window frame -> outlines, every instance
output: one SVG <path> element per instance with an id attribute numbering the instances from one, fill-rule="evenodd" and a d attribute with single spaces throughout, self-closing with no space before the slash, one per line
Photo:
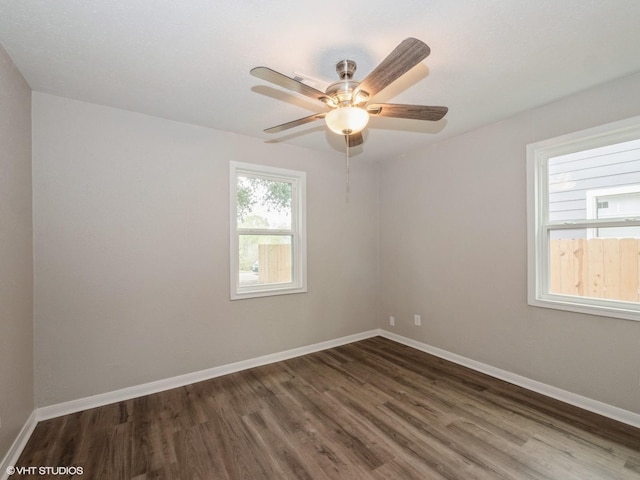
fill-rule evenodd
<path id="1" fill-rule="evenodd" d="M 640 139 L 640 116 L 627 119 L 545 140 L 527 145 L 527 216 L 528 256 L 528 305 L 617 318 L 628 320 L 640 321 L 640 303 L 550 293 L 549 254 L 549 233 L 553 230 L 584 229 L 603 227 L 640 226 L 640 217 L 613 219 L 594 219 L 553 222 L 549 220 L 548 162 L 550 158 L 628 141 Z"/>
<path id="2" fill-rule="evenodd" d="M 306 233 L 306 172 L 242 162 L 230 161 L 229 181 L 230 229 L 230 299 L 233 300 L 307 292 L 307 256 Z M 238 228 L 237 215 L 237 177 L 243 175 L 275 181 L 282 181 L 291 183 L 292 188 L 291 211 L 291 230 L 269 229 Z M 246 234 L 259 235 L 291 235 L 292 267 L 292 282 L 252 285 L 240 285 L 239 264 L 239 237 Z"/>

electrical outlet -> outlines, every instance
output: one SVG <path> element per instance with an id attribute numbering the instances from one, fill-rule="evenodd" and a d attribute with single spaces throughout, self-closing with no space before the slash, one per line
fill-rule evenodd
<path id="1" fill-rule="evenodd" d="M 414 317 L 414 324 L 417 326 L 421 326 L 421 316 L 417 314 L 415 314 Z"/>
<path id="2" fill-rule="evenodd" d="M 391 326 L 395 326 L 395 318 L 394 316 L 390 316 L 389 319 L 389 325 Z"/>

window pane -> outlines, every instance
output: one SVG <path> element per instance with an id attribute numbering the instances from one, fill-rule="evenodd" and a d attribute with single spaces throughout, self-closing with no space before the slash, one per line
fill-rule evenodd
<path id="1" fill-rule="evenodd" d="M 245 286 L 269 284 L 289 283 L 293 281 L 292 268 L 292 236 L 288 235 L 239 235 L 239 286 Z"/>
<path id="2" fill-rule="evenodd" d="M 548 163 L 549 221 L 555 221 L 606 218 L 618 218 L 628 216 L 637 216 L 640 211 L 640 140 L 635 140 L 549 158 Z"/>
<path id="3" fill-rule="evenodd" d="M 247 176 L 237 176 L 237 228 L 283 229 L 290 230 L 292 223 L 292 186 L 290 182 L 270 180 Z"/>
<path id="4" fill-rule="evenodd" d="M 640 253 L 640 232 L 638 227 L 618 227 L 614 228 L 602 228 L 551 230 L 549 241 L 549 293 L 634 302 L 640 301 L 639 291 L 640 285 L 639 265 Z"/>

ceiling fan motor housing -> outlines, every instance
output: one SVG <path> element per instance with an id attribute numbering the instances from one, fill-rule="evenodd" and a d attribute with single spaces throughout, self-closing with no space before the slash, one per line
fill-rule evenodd
<path id="1" fill-rule="evenodd" d="M 363 103 L 367 100 L 368 94 L 363 91 L 358 91 L 354 98 L 356 90 L 360 83 L 352 79 L 354 73 L 356 69 L 356 62 L 352 60 L 341 60 L 336 65 L 336 71 L 341 79 L 328 86 L 326 90 L 326 94 L 335 101 L 335 106 L 351 106 Z"/>

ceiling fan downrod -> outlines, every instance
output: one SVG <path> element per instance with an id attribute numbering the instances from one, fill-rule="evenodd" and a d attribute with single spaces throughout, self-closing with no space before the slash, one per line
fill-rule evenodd
<path id="1" fill-rule="evenodd" d="M 338 75 L 341 80 L 347 79 L 348 80 L 352 79 L 354 73 L 355 73 L 357 66 L 355 61 L 351 60 L 342 60 L 336 63 L 336 71 Z"/>

